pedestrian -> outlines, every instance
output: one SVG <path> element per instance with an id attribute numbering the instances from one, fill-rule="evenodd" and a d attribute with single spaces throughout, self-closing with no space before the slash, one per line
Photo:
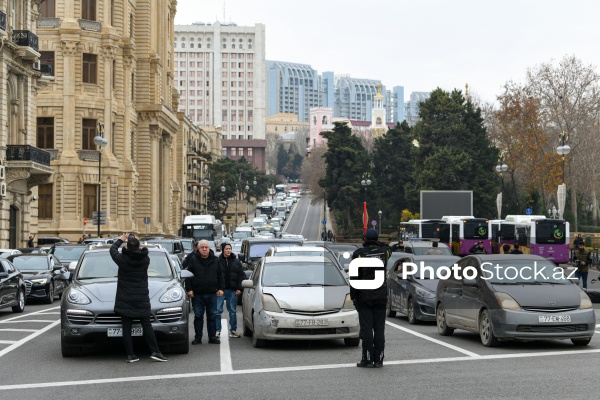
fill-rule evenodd
<path id="1" fill-rule="evenodd" d="M 223 306 L 226 301 L 229 315 L 229 338 L 239 338 L 240 334 L 237 331 L 237 296 L 241 294 L 242 288 L 242 282 L 245 278 L 245 273 L 241 263 L 232 250 L 232 245 L 225 242 L 222 246 L 222 252 L 219 258 L 219 263 L 224 275 L 224 295 L 217 298 L 217 302 L 216 337 L 220 339 L 221 325 L 221 316 L 223 312 Z"/>
<path id="2" fill-rule="evenodd" d="M 443 252 L 439 249 L 438 244 L 438 242 L 432 242 L 432 248 L 426 251 L 425 254 L 426 255 L 443 255 Z"/>
<path id="3" fill-rule="evenodd" d="M 114 312 L 121 316 L 124 347 L 127 354 L 127 363 L 138 362 L 139 358 L 134 354 L 132 338 L 132 325 L 133 319 L 139 319 L 142 326 L 144 338 L 151 353 L 151 359 L 162 362 L 168 361 L 160 351 L 151 322 L 151 309 L 148 285 L 148 269 L 150 262 L 147 247 L 140 249 L 140 242 L 136 239 L 126 240 L 129 236 L 125 233 L 111 245 L 110 255 L 118 267 L 118 276 Z M 119 247 L 127 240 L 127 246 L 119 254 Z"/>
<path id="4" fill-rule="evenodd" d="M 327 233 L 327 240 L 331 242 L 333 241 L 333 233 L 330 228 Z"/>
<path id="5" fill-rule="evenodd" d="M 581 235 L 582 234 L 578 234 L 575 240 L 574 241 L 574 247 L 577 249 L 580 243 L 584 243 L 583 239 Z"/>
<path id="6" fill-rule="evenodd" d="M 583 281 L 582 285 L 584 290 L 587 290 L 587 281 L 589 269 L 591 254 L 585 251 L 584 242 L 579 243 L 574 255 L 573 260 L 577 269 L 575 272 L 575 276 Z"/>
<path id="7" fill-rule="evenodd" d="M 372 368 L 379 368 L 383 366 L 385 342 L 384 330 L 386 318 L 387 288 L 385 281 L 378 289 L 360 289 L 350 288 L 350 296 L 359 314 L 360 336 L 362 343 L 362 356 L 361 361 L 357 363 L 357 367 Z M 383 263 L 383 272 L 385 272 L 388 260 L 391 254 L 391 250 L 389 246 L 378 241 L 378 232 L 373 229 L 369 229 L 365 232 L 363 247 L 353 252 L 352 259 L 361 258 L 379 258 Z M 359 268 L 357 280 L 374 280 L 378 268 Z"/>
<path id="8" fill-rule="evenodd" d="M 27 245 L 29 248 L 33 248 L 34 246 L 34 235 L 30 235 L 29 238 L 28 242 L 27 240 Z"/>
<path id="9" fill-rule="evenodd" d="M 469 249 L 469 252 L 473 254 L 487 254 L 487 252 L 483 245 L 483 243 L 484 242 L 480 241 L 473 246 Z"/>
<path id="10" fill-rule="evenodd" d="M 182 269 L 187 269 L 188 266 L 192 256 L 194 256 L 199 250 L 199 242 L 194 242 L 193 248 L 191 252 L 187 254 L 183 261 L 182 262 Z"/>
<path id="11" fill-rule="evenodd" d="M 220 344 L 220 339 L 216 337 L 217 298 L 223 296 L 224 280 L 224 274 L 219 264 L 218 259 L 210 248 L 207 240 L 202 240 L 198 242 L 198 252 L 193 253 L 189 260 L 187 267 L 188 271 L 192 272 L 194 276 L 192 278 L 185 281 L 186 290 L 189 296 L 192 300 L 192 304 L 194 311 L 194 321 L 195 337 L 191 345 L 201 344 L 202 340 L 205 312 L 207 319 L 207 329 L 209 338 L 208 343 L 215 344 Z"/>
<path id="12" fill-rule="evenodd" d="M 326 241 L 327 237 L 327 233 L 325 229 L 323 229 L 323 231 L 321 233 L 321 239 L 322 241 Z"/>
<path id="13" fill-rule="evenodd" d="M 505 244 L 502 246 L 503 252 L 503 254 L 509 254 L 511 250 L 511 246 L 509 244 Z"/>
<path id="14" fill-rule="evenodd" d="M 510 254 L 523 254 L 523 253 L 519 248 L 519 243 L 514 243 L 514 247 L 512 251 L 510 251 Z"/>

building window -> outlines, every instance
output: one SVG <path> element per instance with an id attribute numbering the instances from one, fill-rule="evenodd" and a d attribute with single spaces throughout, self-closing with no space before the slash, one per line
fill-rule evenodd
<path id="1" fill-rule="evenodd" d="M 54 149 L 54 117 L 37 117 L 37 140 L 36 147 L 44 149 Z"/>
<path id="2" fill-rule="evenodd" d="M 253 155 L 253 150 L 252 148 L 248 148 L 247 151 L 247 153 L 248 157 L 252 157 Z"/>
<path id="3" fill-rule="evenodd" d="M 85 20 L 96 21 L 96 0 L 82 0 L 82 9 L 81 18 Z"/>
<path id="4" fill-rule="evenodd" d="M 39 195 L 38 203 L 38 219 L 52 219 L 53 215 L 52 211 L 53 209 L 53 198 L 52 194 L 53 184 L 43 184 L 38 186 L 38 197 Z"/>
<path id="5" fill-rule="evenodd" d="M 82 72 L 83 78 L 84 83 L 97 84 L 97 55 L 93 54 L 83 54 L 83 62 L 82 66 L 83 70 Z"/>
<path id="6" fill-rule="evenodd" d="M 242 148 L 238 148 L 238 156 L 243 157 L 244 155 L 244 149 Z"/>
<path id="7" fill-rule="evenodd" d="M 97 150 L 93 140 L 96 135 L 96 123 L 97 123 L 95 119 L 82 119 L 82 150 Z"/>
<path id="8" fill-rule="evenodd" d="M 91 220 L 93 219 L 93 212 L 96 211 L 97 203 L 97 192 L 98 186 L 95 184 L 84 184 L 83 203 L 83 216 Z"/>
<path id="9" fill-rule="evenodd" d="M 223 148 L 222 151 L 222 153 L 223 157 L 227 157 L 227 148 Z"/>
<path id="10" fill-rule="evenodd" d="M 252 39 L 249 39 L 248 42 L 248 49 L 252 49 L 253 48 L 253 44 Z"/>
<path id="11" fill-rule="evenodd" d="M 233 157 L 237 156 L 236 150 L 238 149 L 235 148 L 231 148 L 231 156 Z"/>
<path id="12" fill-rule="evenodd" d="M 54 76 L 54 61 L 55 57 L 53 51 L 40 51 L 41 56 L 40 57 L 40 64 L 41 74 L 45 76 Z"/>
<path id="13" fill-rule="evenodd" d="M 55 16 L 55 0 L 46 0 L 41 3 L 39 7 L 40 17 L 43 18 L 54 18 Z"/>

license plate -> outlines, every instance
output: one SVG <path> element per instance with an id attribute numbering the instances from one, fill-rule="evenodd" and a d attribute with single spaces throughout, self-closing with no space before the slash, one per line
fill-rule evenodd
<path id="1" fill-rule="evenodd" d="M 328 319 L 297 319 L 296 321 L 295 319 L 296 326 L 327 326 L 328 324 Z"/>
<path id="2" fill-rule="evenodd" d="M 123 335 L 122 328 L 108 328 L 107 332 L 107 336 L 110 337 L 122 337 Z M 143 336 L 143 328 L 141 327 L 133 327 L 132 330 L 132 336 Z"/>
<path id="3" fill-rule="evenodd" d="M 551 316 L 539 316 L 539 321 L 540 323 L 559 322 L 571 322 L 571 316 L 569 315 L 555 315 Z"/>

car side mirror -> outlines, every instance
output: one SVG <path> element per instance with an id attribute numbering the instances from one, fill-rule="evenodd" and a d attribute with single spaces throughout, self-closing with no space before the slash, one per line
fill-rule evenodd
<path id="1" fill-rule="evenodd" d="M 53 271 L 62 270 L 63 266 L 61 265 L 54 265 L 53 267 Z"/>
<path id="2" fill-rule="evenodd" d="M 77 261 L 73 261 L 69 263 L 69 265 L 68 270 L 70 271 L 74 271 L 76 269 L 77 265 Z"/>
<path id="3" fill-rule="evenodd" d="M 173 253 L 174 254 L 180 254 L 181 252 L 181 250 L 179 249 L 175 249 Z"/>
<path id="4" fill-rule="evenodd" d="M 477 287 L 479 286 L 477 280 L 475 279 L 470 279 L 464 278 L 463 281 L 463 286 L 472 287 Z"/>
<path id="5" fill-rule="evenodd" d="M 71 280 L 71 273 L 69 272 L 63 272 L 63 273 L 59 275 L 58 279 L 63 281 L 67 281 L 67 282 Z"/>
<path id="6" fill-rule="evenodd" d="M 252 280 L 248 279 L 242 281 L 242 288 L 247 288 L 249 289 L 254 288 L 254 284 Z"/>
<path id="7" fill-rule="evenodd" d="M 0 279 L 5 279 L 9 277 L 9 274 L 6 272 L 0 272 Z"/>
<path id="8" fill-rule="evenodd" d="M 180 278 L 183 279 L 191 278 L 195 275 L 193 273 L 186 269 L 182 269 L 180 273 Z"/>

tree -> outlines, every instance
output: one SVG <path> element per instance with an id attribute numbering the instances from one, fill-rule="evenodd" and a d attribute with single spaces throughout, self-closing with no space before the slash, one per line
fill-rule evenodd
<path id="1" fill-rule="evenodd" d="M 315 204 L 326 199 L 324 197 L 325 192 L 323 188 L 319 185 L 319 181 L 325 178 L 326 170 L 326 165 L 324 156 L 328 147 L 324 145 L 313 148 L 309 156 L 305 158 L 301 168 L 301 174 L 300 174 L 302 181 L 312 192 L 311 199 L 311 204 Z"/>
<path id="2" fill-rule="evenodd" d="M 284 171 L 287 164 L 289 160 L 289 155 L 284 146 L 281 142 L 278 147 L 277 156 L 277 169 L 276 167 L 277 174 L 284 174 Z"/>

